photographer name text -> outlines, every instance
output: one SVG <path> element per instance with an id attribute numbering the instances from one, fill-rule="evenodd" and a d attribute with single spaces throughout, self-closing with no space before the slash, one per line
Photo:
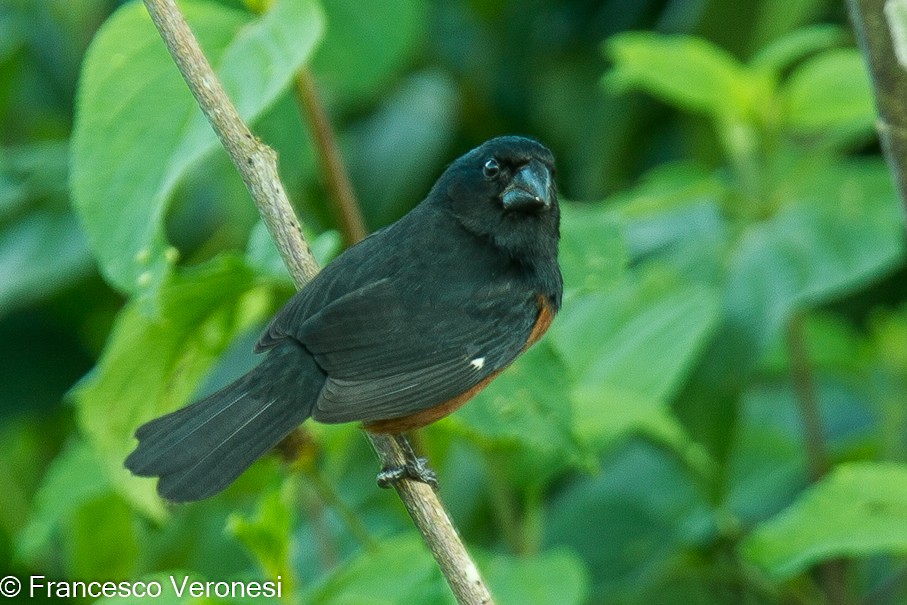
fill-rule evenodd
<path id="1" fill-rule="evenodd" d="M 193 580 L 189 575 L 172 575 L 159 579 L 140 581 L 96 581 L 74 580 L 50 580 L 41 575 L 31 575 L 25 581 L 13 576 L 8 576 L 0 580 L 0 597 L 27 596 L 31 598 L 97 598 L 106 597 L 155 598 L 173 595 L 179 598 L 186 596 L 198 598 L 280 598 L 282 594 L 282 585 L 281 576 L 277 576 L 276 580 L 258 581 L 207 581 Z"/>

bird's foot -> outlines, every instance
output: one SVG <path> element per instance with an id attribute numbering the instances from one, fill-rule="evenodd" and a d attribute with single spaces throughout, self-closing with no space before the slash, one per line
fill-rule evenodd
<path id="1" fill-rule="evenodd" d="M 403 465 L 399 466 L 386 468 L 379 472 L 376 479 L 379 487 L 386 489 L 394 486 L 403 479 L 410 479 L 422 482 L 427 484 L 437 491 L 438 487 L 438 481 L 436 473 L 427 466 L 427 459 L 420 457 L 408 458 Z"/>

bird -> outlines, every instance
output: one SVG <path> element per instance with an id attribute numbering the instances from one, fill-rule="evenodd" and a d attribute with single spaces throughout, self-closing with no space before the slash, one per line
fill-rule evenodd
<path id="1" fill-rule="evenodd" d="M 325 267 L 275 314 L 254 349 L 265 358 L 247 374 L 197 402 L 141 425 L 134 433 L 138 443 L 124 464 L 136 476 L 158 478 L 157 493 L 172 503 L 197 501 L 221 492 L 258 459 L 308 419 L 323 423 L 359 422 L 366 431 L 388 434 L 404 441 L 407 464 L 380 472 L 379 484 L 385 487 L 407 476 L 436 485 L 435 475 L 405 442 L 405 433 L 443 418 L 470 400 L 546 332 L 562 303 L 563 282 L 558 262 L 560 214 L 553 152 L 533 138 L 509 135 L 492 138 L 461 156 L 445 169 L 422 202 L 397 221 L 348 248 Z"/>

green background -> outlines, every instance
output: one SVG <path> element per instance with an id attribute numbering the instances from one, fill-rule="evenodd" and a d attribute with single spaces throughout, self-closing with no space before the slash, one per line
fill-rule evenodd
<path id="1" fill-rule="evenodd" d="M 907 603 L 907 275 L 903 216 L 875 136 L 872 91 L 841 3 L 829 0 L 423 1 L 415 0 L 189 0 L 180 4 L 233 100 L 259 136 L 278 151 L 283 178 L 321 263 L 339 252 L 343 240 L 321 177 L 310 129 L 291 88 L 296 72 L 311 69 L 338 138 L 369 229 L 378 229 L 416 205 L 449 161 L 493 135 L 513 133 L 535 136 L 555 150 L 563 211 L 561 260 L 566 282 L 564 309 L 545 338 L 467 407 L 419 434 L 418 442 L 440 475 L 442 495 L 500 604 Z M 197 580 L 282 579 L 283 603 L 345 605 L 453 603 L 449 592 L 396 496 L 373 485 L 377 462 L 357 427 L 307 425 L 312 441 L 291 468 L 273 456 L 261 460 L 223 495 L 176 508 L 157 500 L 152 481 L 132 477 L 121 467 L 137 425 L 233 379 L 255 362 L 250 348 L 265 321 L 293 291 L 247 193 L 182 82 L 140 3 L 103 0 L 0 0 L 0 513 L 0 575 L 117 581 L 189 576 Z"/>

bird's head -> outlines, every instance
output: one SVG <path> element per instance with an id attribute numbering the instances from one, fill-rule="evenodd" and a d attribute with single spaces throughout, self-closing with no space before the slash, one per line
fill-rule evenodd
<path id="1" fill-rule="evenodd" d="M 436 185 L 437 196 L 467 230 L 481 237 L 487 238 L 514 258 L 529 260 L 536 256 L 556 258 L 559 229 L 559 210 L 555 180 L 554 156 L 545 146 L 531 139 L 514 136 L 503 136 L 488 141 L 457 159 L 445 172 Z"/>

